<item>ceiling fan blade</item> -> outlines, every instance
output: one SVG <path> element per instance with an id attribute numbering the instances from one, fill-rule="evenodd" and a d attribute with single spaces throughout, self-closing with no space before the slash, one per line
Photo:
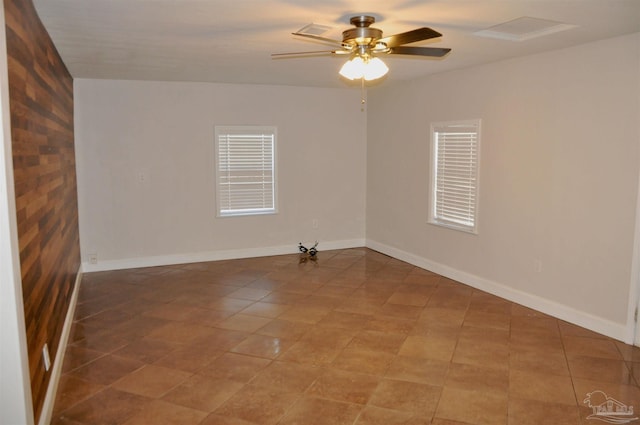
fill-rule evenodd
<path id="1" fill-rule="evenodd" d="M 389 54 L 408 55 L 412 55 L 434 57 L 442 57 L 452 50 L 448 48 L 417 47 L 401 46 L 390 48 Z"/>
<path id="2" fill-rule="evenodd" d="M 442 36 L 442 34 L 430 28 L 424 27 L 410 31 L 382 38 L 377 41 L 384 43 L 389 47 L 394 47 L 402 45 L 407 44 L 438 37 Z"/>
<path id="3" fill-rule="evenodd" d="M 300 33 L 294 32 L 296 33 L 292 33 L 292 35 L 310 38 L 332 44 L 341 46 L 343 45 L 342 41 L 338 40 L 331 39 L 311 34 L 304 33 Z"/>
<path id="4" fill-rule="evenodd" d="M 348 54 L 351 52 L 344 50 L 325 50 L 321 51 L 310 51 L 298 52 L 276 53 L 270 55 L 273 57 L 280 57 L 293 56 L 314 55 L 333 54 L 337 54 L 339 55 L 344 54 Z"/>

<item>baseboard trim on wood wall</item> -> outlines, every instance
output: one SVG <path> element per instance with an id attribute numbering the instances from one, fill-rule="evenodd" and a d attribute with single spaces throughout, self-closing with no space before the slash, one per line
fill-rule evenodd
<path id="1" fill-rule="evenodd" d="M 72 294 L 66 316 L 57 350 L 51 371 L 51 375 L 45 398 L 43 404 L 38 425 L 49 425 L 51 421 L 59 382 L 61 376 L 65 353 L 73 322 L 79 291 L 80 284 L 82 277 L 82 268 L 80 268 L 77 273 Z"/>
<path id="2" fill-rule="evenodd" d="M 297 241 L 289 245 L 275 246 L 254 248 L 212 251 L 207 252 L 167 255 L 102 261 L 95 264 L 83 262 L 82 267 L 83 272 L 91 272 L 115 270 L 183 264 L 201 262 L 226 260 L 292 254 L 298 254 Z M 318 246 L 318 252 L 330 250 L 356 248 L 365 246 L 365 239 L 351 239 L 349 240 L 325 241 L 320 240 Z"/>
<path id="3" fill-rule="evenodd" d="M 507 286 L 427 259 L 404 251 L 392 246 L 368 239 L 365 243 L 367 247 L 382 253 L 470 286 L 554 317 L 632 345 L 634 341 L 628 341 L 629 333 L 626 326 L 576 309 L 539 296 L 524 292 Z"/>

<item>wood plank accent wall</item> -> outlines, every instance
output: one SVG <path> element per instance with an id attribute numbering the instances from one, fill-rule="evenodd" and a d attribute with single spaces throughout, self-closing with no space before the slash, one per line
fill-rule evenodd
<path id="1" fill-rule="evenodd" d="M 36 12 L 32 0 L 4 0 L 7 42 L 12 145 L 20 258 L 31 384 L 35 418 L 39 420 L 51 373 L 45 373 L 42 352 L 44 344 L 48 344 L 52 361 L 57 351 L 74 284 L 80 265 L 79 235 L 74 143 L 73 100 L 73 81 Z"/>

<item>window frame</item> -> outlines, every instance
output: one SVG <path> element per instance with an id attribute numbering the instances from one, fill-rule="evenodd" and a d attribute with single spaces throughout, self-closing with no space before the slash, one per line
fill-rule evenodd
<path id="1" fill-rule="evenodd" d="M 430 128 L 430 179 L 429 190 L 428 223 L 439 226 L 473 234 L 478 234 L 479 201 L 480 187 L 480 158 L 481 136 L 481 119 L 470 119 L 466 120 L 461 120 L 438 122 L 431 123 Z M 469 179 L 475 181 L 475 185 L 473 188 L 473 213 L 471 214 L 473 223 L 464 223 L 453 219 L 449 217 L 442 217 L 438 212 L 439 207 L 438 198 L 438 174 L 439 168 L 438 147 L 438 138 L 437 133 L 443 133 L 442 129 L 453 129 L 462 127 L 471 128 L 475 128 L 475 163 L 473 167 L 473 176 Z"/>
<path id="2" fill-rule="evenodd" d="M 239 217 L 244 216 L 272 215 L 278 213 L 277 178 L 277 126 L 240 125 L 236 126 L 221 125 L 215 127 L 214 154 L 216 213 L 217 218 Z M 272 136 L 271 175 L 272 198 L 273 206 L 269 208 L 244 208 L 223 210 L 222 205 L 221 196 L 226 192 L 221 188 L 222 183 L 220 177 L 221 173 L 220 150 L 220 136 L 241 135 L 244 133 L 251 136 L 264 135 Z"/>

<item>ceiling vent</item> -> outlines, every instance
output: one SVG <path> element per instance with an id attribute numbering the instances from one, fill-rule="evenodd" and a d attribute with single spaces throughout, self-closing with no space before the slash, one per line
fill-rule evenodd
<path id="1" fill-rule="evenodd" d="M 296 32 L 299 34 L 307 34 L 316 36 L 320 36 L 326 33 L 332 29 L 332 27 L 324 25 L 312 23 L 305 26 Z"/>
<path id="2" fill-rule="evenodd" d="M 523 41 L 532 39 L 574 28 L 577 26 L 575 25 L 554 21 L 530 17 L 522 17 L 473 33 L 478 36 L 505 40 L 512 41 Z"/>

